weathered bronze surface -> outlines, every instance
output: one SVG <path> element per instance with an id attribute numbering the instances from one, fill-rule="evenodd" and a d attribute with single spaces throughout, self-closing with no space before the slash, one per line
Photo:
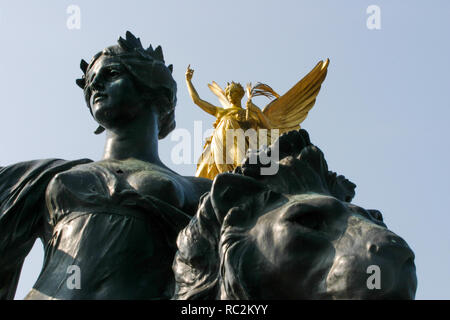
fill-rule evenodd
<path id="1" fill-rule="evenodd" d="M 179 230 L 184 227 L 195 212 L 200 195 L 210 188 L 210 180 L 193 177 L 184 177 L 172 171 L 161 162 L 158 155 L 158 137 L 163 138 L 175 127 L 174 112 L 176 100 L 176 84 L 171 75 L 172 67 L 165 67 L 161 48 L 144 50 L 138 38 L 127 32 L 126 39 L 119 38 L 118 45 L 107 48 L 96 55 L 89 64 L 82 60 L 81 67 L 85 75 L 76 83 L 83 88 L 89 110 L 100 126 L 96 133 L 106 130 L 107 138 L 103 160 L 95 162 L 90 160 L 66 161 L 56 159 L 31 161 L 0 168 L 0 298 L 13 299 L 22 265 L 36 238 L 40 237 L 45 247 L 45 258 L 42 271 L 27 299 L 157 299 L 170 298 L 174 289 L 174 279 L 171 267 L 176 248 L 175 240 Z M 79 267 L 81 277 L 81 289 L 72 288 L 66 284 L 71 266 Z"/>
<path id="2" fill-rule="evenodd" d="M 177 283 L 175 299 L 390 299 L 412 299 L 415 295 L 417 283 L 413 253 L 405 241 L 387 228 L 379 211 L 364 209 L 350 203 L 354 193 L 355 185 L 343 177 L 329 171 L 322 152 L 310 143 L 307 131 L 301 130 L 290 132 L 280 137 L 278 143 L 280 150 L 280 169 L 276 175 L 266 176 L 260 174 L 261 163 L 252 164 L 248 161 L 233 174 L 225 173 L 218 175 L 208 196 L 203 198 L 196 215 L 178 237 L 178 251 L 174 265 Z M 381 272 L 379 288 L 371 286 L 370 275 L 366 271 L 378 267 Z"/>
<path id="3" fill-rule="evenodd" d="M 35 160 L 0 167 L 0 299 L 13 299 L 23 262 L 38 237 L 44 243 L 45 255 L 43 268 L 27 299 L 349 299 L 414 299 L 417 284 L 413 253 L 404 240 L 389 230 L 377 210 L 366 210 L 351 203 L 356 185 L 345 178 L 330 171 L 321 151 L 311 143 L 305 130 L 291 131 L 281 136 L 275 144 L 249 156 L 234 172 L 219 174 L 213 181 L 203 178 L 181 176 L 164 165 L 158 155 L 158 138 L 163 138 L 175 128 L 176 83 L 172 77 L 172 67 L 165 65 L 161 47 L 144 49 L 138 39 L 128 32 L 126 38 L 96 54 L 90 63 L 82 61 L 83 77 L 76 82 L 83 89 L 89 111 L 100 126 L 95 133 L 106 131 L 106 145 L 102 160 L 95 162 L 89 159 L 70 161 L 58 159 Z M 273 175 L 261 174 L 267 162 L 251 160 L 266 159 L 279 152 L 279 170 Z M 381 268 L 381 286 L 375 290 L 368 285 L 368 268 L 374 266 Z M 80 269 L 81 280 L 79 287 L 68 286 L 69 270 Z M 315 99 L 326 72 L 318 72 L 316 82 Z"/>

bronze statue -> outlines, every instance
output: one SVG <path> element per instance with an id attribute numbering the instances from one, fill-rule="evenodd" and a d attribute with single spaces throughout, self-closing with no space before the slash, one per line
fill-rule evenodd
<path id="1" fill-rule="evenodd" d="M 54 159 L 23 162 L 0 168 L 0 299 L 13 299 L 23 262 L 38 236 L 45 244 L 45 258 L 43 268 L 27 299 L 166 299 L 172 296 L 174 288 L 174 278 L 171 267 L 176 248 L 175 241 L 178 231 L 184 227 L 195 212 L 200 196 L 210 189 L 210 180 L 199 178 L 181 176 L 164 165 L 158 157 L 158 138 L 162 139 L 175 128 L 174 110 L 176 102 L 176 83 L 172 77 L 172 66 L 165 66 L 161 47 L 144 49 L 139 39 L 127 32 L 126 39 L 119 38 L 118 45 L 109 47 L 95 55 L 89 64 L 82 60 L 81 66 L 84 76 L 76 82 L 84 91 L 86 102 L 90 112 L 99 125 L 98 133 L 106 130 L 107 138 L 103 159 L 95 162 L 88 159 L 69 161 Z M 73 288 L 66 283 L 73 266 L 79 268 L 81 277 L 80 288 Z"/>
<path id="2" fill-rule="evenodd" d="M 161 47 L 144 49 L 139 39 L 127 31 L 126 38 L 96 54 L 90 62 L 81 61 L 83 77 L 76 82 L 83 90 L 89 111 L 98 123 L 97 135 L 106 130 L 107 138 L 103 158 L 99 161 L 84 159 L 69 161 L 58 159 L 35 160 L 0 167 L 0 299 L 13 299 L 23 262 L 38 237 L 46 248 L 43 268 L 27 299 L 361 299 L 414 298 L 417 286 L 413 253 L 404 240 L 388 230 L 378 210 L 366 210 L 350 203 L 354 195 L 355 185 L 344 177 L 330 171 L 321 151 L 311 143 L 305 130 L 296 131 L 312 106 L 325 78 L 328 61 L 320 63 L 282 98 L 266 84 L 248 88 L 247 112 L 239 106 L 244 89 L 234 82 L 222 94 L 232 105 L 228 108 L 217 108 L 201 100 L 196 100 L 205 110 L 217 116 L 220 128 L 276 128 L 285 133 L 271 146 L 248 154 L 245 162 L 231 173 L 220 173 L 213 182 L 207 178 L 181 176 L 164 165 L 158 157 L 158 140 L 163 138 L 175 128 L 174 112 L 177 86 L 172 76 L 172 66 L 165 65 Z M 380 291 L 367 288 L 367 267 L 378 265 L 383 271 Z M 273 175 L 262 175 L 263 167 L 271 165 L 260 159 L 272 158 L 271 154 L 279 154 L 279 171 Z M 276 96 L 276 100 L 261 111 L 250 102 L 254 95 Z M 190 81 L 193 72 L 189 68 L 186 75 L 192 95 L 199 99 Z M 79 284 L 69 283 L 74 268 L 79 270 Z"/>
<path id="3" fill-rule="evenodd" d="M 198 162 L 196 176 L 212 179 L 219 173 L 231 171 L 242 163 L 248 149 L 258 149 L 265 145 L 270 145 L 281 134 L 293 130 L 298 130 L 314 105 L 322 83 L 326 77 L 329 59 L 325 61 L 320 61 L 309 73 L 282 96 L 266 84 L 258 83 L 252 87 L 249 82 L 246 89 L 248 98 L 245 109 L 241 108 L 241 101 L 245 93 L 244 89 L 241 84 L 233 82 L 227 84 L 225 91 L 214 81 L 208 86 L 214 94 L 218 97 L 222 107 L 215 106 L 201 99 L 192 83 L 193 71 L 189 65 L 186 72 L 186 83 L 193 102 L 206 112 L 217 118 L 213 125 L 214 133 L 206 141 L 203 152 Z M 261 110 L 251 101 L 254 96 L 264 96 L 273 100 Z M 278 132 L 273 132 L 274 128 Z"/>
<path id="4" fill-rule="evenodd" d="M 417 285 L 413 253 L 405 241 L 387 228 L 379 210 L 366 210 L 350 203 L 354 195 L 355 185 L 343 177 L 329 171 L 322 152 L 310 142 L 307 132 L 301 129 L 281 136 L 275 145 L 280 148 L 280 169 L 275 176 L 260 175 L 261 163 L 251 164 L 248 160 L 233 173 L 222 173 L 215 178 L 210 194 L 203 198 L 196 215 L 191 222 L 178 236 L 178 251 L 174 264 L 174 269 L 177 282 L 175 299 L 262 299 L 266 300 L 285 299 L 414 299 Z M 372 287 L 367 271 L 377 267 L 381 270 L 379 287 Z M 259 152 L 271 152 L 271 148 Z"/>

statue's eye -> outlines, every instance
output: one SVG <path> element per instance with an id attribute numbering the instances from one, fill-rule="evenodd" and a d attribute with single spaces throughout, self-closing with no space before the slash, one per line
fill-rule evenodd
<path id="1" fill-rule="evenodd" d="M 290 208 L 286 214 L 286 217 L 289 222 L 297 224 L 307 228 L 319 231 L 325 228 L 327 224 L 326 219 L 323 213 L 319 210 L 317 208 L 305 205 L 295 205 Z"/>
<path id="2" fill-rule="evenodd" d="M 383 216 L 380 211 L 372 209 L 367 209 L 367 210 L 357 206 L 350 204 L 349 203 L 349 208 L 353 211 L 370 220 L 380 225 L 384 226 L 383 217 Z"/>
<path id="3" fill-rule="evenodd" d="M 113 78 L 119 75 L 120 75 L 120 74 L 119 70 L 110 68 L 106 69 L 108 70 L 105 70 L 105 75 L 110 78 Z"/>
<path id="4" fill-rule="evenodd" d="M 316 212 L 311 212 L 304 214 L 300 215 L 294 219 L 292 220 L 295 222 L 307 228 L 315 230 L 320 230 L 325 226 L 324 223 L 322 215 Z"/>
<path id="5" fill-rule="evenodd" d="M 380 211 L 371 209 L 367 210 L 374 219 L 378 221 L 383 222 L 383 216 Z"/>
<path id="6" fill-rule="evenodd" d="M 111 76 L 116 76 L 120 74 L 117 70 L 111 70 L 110 73 Z"/>

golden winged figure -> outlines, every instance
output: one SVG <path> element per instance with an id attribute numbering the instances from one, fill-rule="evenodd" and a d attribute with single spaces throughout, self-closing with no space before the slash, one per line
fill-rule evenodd
<path id="1" fill-rule="evenodd" d="M 326 77 L 329 60 L 321 61 L 302 79 L 283 95 L 279 95 L 269 85 L 258 83 L 254 86 L 248 83 L 246 88 L 248 99 L 246 103 L 246 109 L 242 108 L 241 101 L 245 93 L 244 89 L 241 84 L 233 82 L 227 84 L 225 91 L 214 81 L 207 86 L 218 97 L 222 107 L 218 107 L 200 98 L 192 83 L 192 79 L 194 71 L 189 65 L 186 72 L 186 82 L 192 101 L 203 110 L 216 118 L 213 134 L 207 139 L 201 156 L 197 164 L 196 176 L 212 179 L 219 173 L 231 171 L 242 163 L 249 148 L 258 148 L 264 145 L 270 145 L 281 133 L 300 129 L 300 125 L 305 119 L 314 105 L 322 83 Z M 273 100 L 261 110 L 251 101 L 254 96 L 264 96 Z M 249 141 L 251 134 L 247 132 L 255 133 L 257 138 L 256 145 Z M 278 133 L 276 138 L 274 132 Z M 264 131 L 264 135 L 260 134 Z"/>

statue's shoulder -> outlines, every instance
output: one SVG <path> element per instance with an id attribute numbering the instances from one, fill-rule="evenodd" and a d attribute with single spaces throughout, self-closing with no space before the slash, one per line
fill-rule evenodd
<path id="1" fill-rule="evenodd" d="M 40 172 L 49 171 L 55 171 L 55 172 L 69 169 L 74 166 L 81 165 L 94 162 L 90 159 L 67 160 L 56 158 L 49 158 L 47 159 L 43 159 L 24 161 L 4 166 L 0 166 L 0 174 L 3 176 L 8 175 L 19 177 L 22 175 L 31 174 L 40 174 Z"/>

